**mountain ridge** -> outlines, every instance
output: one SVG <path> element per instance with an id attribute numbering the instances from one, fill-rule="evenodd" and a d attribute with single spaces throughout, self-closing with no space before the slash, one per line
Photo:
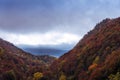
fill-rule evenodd
<path id="1" fill-rule="evenodd" d="M 108 79 L 111 74 L 115 74 L 116 71 L 116 74 L 120 70 L 118 66 L 120 65 L 120 56 L 119 58 L 120 52 L 119 54 L 120 50 L 120 18 L 112 19 L 107 18 L 107 19 L 104 20 L 96 25 L 94 29 L 87 33 L 78 43 L 73 49 L 59 58 L 58 60 L 54 61 L 52 65 L 51 66 L 51 70 L 53 71 L 54 79 L 52 80 L 58 80 L 62 75 L 66 76 L 66 80 L 102 80 L 100 79 L 104 80 Z M 113 57 L 114 55 L 113 60 L 109 60 Z"/>
<path id="2" fill-rule="evenodd" d="M 48 66 L 57 58 L 49 56 L 48 55 L 40 56 L 35 56 L 22 50 L 23 49 L 18 48 L 11 43 L 8 42 L 2 39 L 0 39 L 0 66 L 1 64 L 0 69 L 0 80 L 32 80 L 33 76 L 34 73 L 39 72 L 43 72 L 48 69 Z"/>

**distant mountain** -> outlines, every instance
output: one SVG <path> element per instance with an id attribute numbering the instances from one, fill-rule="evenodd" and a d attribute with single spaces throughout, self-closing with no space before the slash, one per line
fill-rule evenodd
<path id="1" fill-rule="evenodd" d="M 120 80 L 120 18 L 115 18 L 117 19 L 106 19 L 96 25 L 94 29 L 84 36 L 82 40 L 71 50 L 67 53 L 65 54 L 55 61 L 53 63 L 50 68 L 52 73 L 50 77 L 50 80 Z"/>
<path id="2" fill-rule="evenodd" d="M 2 39 L 0 39 L 0 80 L 32 80 L 33 78 L 33 74 L 37 72 L 43 72 L 48 69 L 48 66 L 57 58 L 53 57 L 47 55 L 39 56 L 35 56 L 22 50 L 18 48 L 12 44 Z"/>
<path id="3" fill-rule="evenodd" d="M 35 55 L 49 55 L 53 56 L 58 57 L 62 55 L 68 51 L 69 50 L 63 50 L 50 48 L 41 48 L 37 47 L 39 48 L 25 48 L 22 50 L 26 50 L 24 51 L 29 52 Z"/>
<path id="4" fill-rule="evenodd" d="M 24 51 L 29 52 L 35 55 L 49 55 L 57 57 L 59 57 L 70 50 L 71 49 L 72 49 L 74 44 L 63 44 L 59 45 L 42 45 L 38 46 L 24 45 L 18 45 L 18 47 L 19 47 L 24 50 Z"/>
<path id="5" fill-rule="evenodd" d="M 77 44 L 73 43 L 75 44 L 68 44 L 62 43 L 64 44 L 52 45 L 15 45 L 21 48 L 49 48 L 53 49 L 64 50 L 62 49 L 67 50 L 71 49 Z"/>

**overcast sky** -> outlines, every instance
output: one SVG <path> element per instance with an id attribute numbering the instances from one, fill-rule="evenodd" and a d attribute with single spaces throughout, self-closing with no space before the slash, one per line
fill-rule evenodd
<path id="1" fill-rule="evenodd" d="M 112 18 L 119 17 L 120 15 L 120 0 L 0 0 L 0 37 L 13 43 L 19 45 L 51 45 L 70 44 L 76 44 L 82 37 L 85 34 L 92 29 L 93 29 L 96 24 L 102 20 L 106 18 Z"/>

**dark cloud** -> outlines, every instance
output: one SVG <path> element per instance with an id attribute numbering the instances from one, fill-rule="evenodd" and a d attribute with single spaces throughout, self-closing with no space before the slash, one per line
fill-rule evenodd
<path id="1" fill-rule="evenodd" d="M 115 0 L 91 0 L 93 1 L 87 0 L 0 0 L 0 30 L 16 33 L 27 33 L 36 32 L 41 33 L 51 31 L 56 31 L 73 33 L 77 34 L 79 33 L 83 34 L 85 33 L 94 27 L 97 22 L 107 17 L 115 17 L 119 16 L 120 13 L 119 8 L 119 0 L 113 1 Z M 110 10 L 112 9 L 113 11 Z"/>

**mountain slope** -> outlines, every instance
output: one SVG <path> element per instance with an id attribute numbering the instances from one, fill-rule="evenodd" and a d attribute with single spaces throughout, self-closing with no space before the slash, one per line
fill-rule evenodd
<path id="1" fill-rule="evenodd" d="M 45 71 L 48 67 L 55 59 L 54 57 L 46 56 L 36 56 L 32 55 L 29 53 L 25 52 L 22 50 L 18 48 L 12 44 L 2 39 L 0 39 L 0 74 L 1 72 L 0 76 L 0 80 L 32 80 L 33 74 L 33 73 L 37 72 L 41 72 Z"/>
<path id="2" fill-rule="evenodd" d="M 54 78 L 51 80 L 57 80 L 63 76 L 64 74 L 64 78 L 67 78 L 67 80 L 104 80 L 108 79 L 108 78 L 112 73 L 113 75 L 120 71 L 120 18 L 115 18 L 117 19 L 106 19 L 101 22 L 95 26 L 95 28 L 83 37 L 83 39 L 70 51 L 59 58 L 58 60 L 54 61 L 52 65 L 51 64 L 52 75 L 55 75 L 51 77 Z"/>

